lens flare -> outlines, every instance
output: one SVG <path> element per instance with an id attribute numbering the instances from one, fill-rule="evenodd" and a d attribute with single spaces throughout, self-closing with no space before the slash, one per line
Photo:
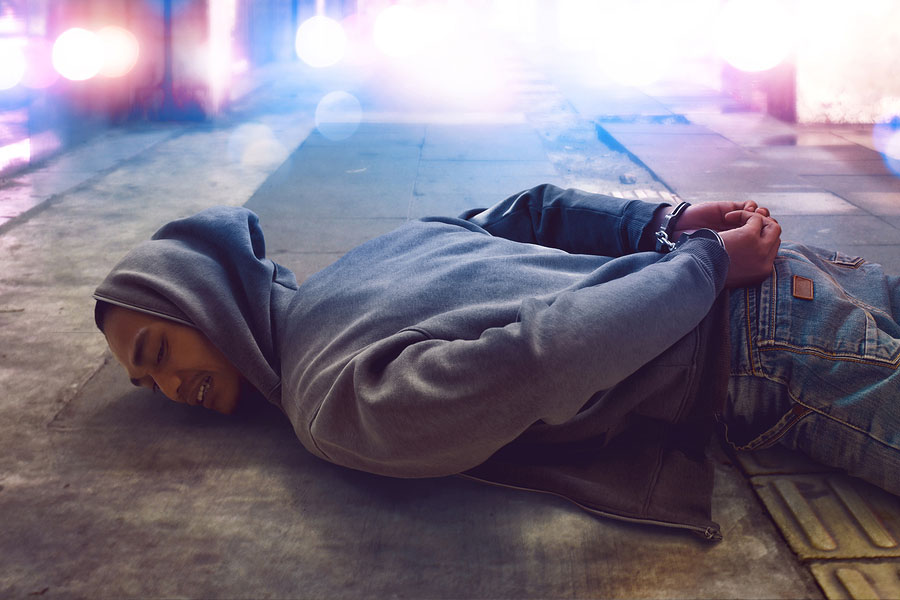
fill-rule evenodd
<path id="1" fill-rule="evenodd" d="M 97 34 L 81 28 L 73 28 L 66 31 L 59 36 L 53 46 L 52 57 L 53 66 L 63 77 L 75 81 L 80 81 L 90 79 L 99 73 L 103 64 L 103 46 Z"/>
<path id="2" fill-rule="evenodd" d="M 786 59 L 792 48 L 792 33 L 790 16 L 781 5 L 773 0 L 731 0 L 721 10 L 717 24 L 717 45 L 720 56 L 734 67 L 742 71 L 755 72 L 771 69 Z"/>
<path id="3" fill-rule="evenodd" d="M 373 40 L 376 47 L 384 54 L 393 58 L 402 58 L 414 55 L 423 45 L 423 36 L 424 28 L 418 9 L 407 5 L 392 5 L 381 12 L 376 18 L 373 31 Z"/>
<path id="4" fill-rule="evenodd" d="M 21 165 L 27 163 L 31 158 L 32 154 L 31 139 L 27 138 L 16 142 L 0 147 L 0 172 L 12 167 Z"/>
<path id="5" fill-rule="evenodd" d="M 883 118 L 873 127 L 873 142 L 877 150 L 881 153 L 886 167 L 892 171 L 896 175 L 900 176 L 900 114 Z"/>
<path id="6" fill-rule="evenodd" d="M 19 46 L 10 41 L 5 42 L 0 42 L 0 90 L 6 90 L 14 87 L 21 83 L 24 77 L 27 67 L 25 54 Z"/>
<path id="7" fill-rule="evenodd" d="M 648 85 L 662 78 L 667 72 L 676 56 L 678 45 L 674 40 L 675 33 L 670 19 L 664 18 L 665 6 L 657 1 L 647 4 L 622 4 L 606 15 L 608 22 L 617 24 L 601 36 L 596 36 L 595 45 L 600 68 L 607 76 L 621 84 L 636 86 Z"/>
<path id="8" fill-rule="evenodd" d="M 337 63 L 344 57 L 347 47 L 347 37 L 341 24 L 334 20 L 325 16 L 317 15 L 304 22 L 298 29 L 295 40 L 295 49 L 299 58 L 312 67 L 317 68 L 329 67 Z"/>
<path id="9" fill-rule="evenodd" d="M 27 67 L 22 83 L 26 87 L 34 89 L 43 89 L 49 87 L 59 79 L 59 75 L 54 69 L 52 63 L 52 44 L 45 40 L 31 39 L 24 50 Z"/>
<path id="10" fill-rule="evenodd" d="M 132 70 L 137 62 L 140 50 L 137 38 L 128 30 L 115 26 L 108 26 L 99 30 L 97 34 L 102 45 L 103 51 L 103 63 L 99 73 L 106 77 L 114 78 L 123 76 Z"/>
<path id="11" fill-rule="evenodd" d="M 318 103 L 315 113 L 316 126 L 321 135 L 333 141 L 339 141 L 351 137 L 356 131 L 361 121 L 362 115 L 362 109 L 359 100 L 350 93 L 342 91 L 335 91 L 327 94 Z"/>
<path id="12" fill-rule="evenodd" d="M 261 123 L 248 123 L 240 126 L 230 135 L 228 143 L 228 155 L 235 162 L 245 167 L 266 167 L 280 164 L 287 158 L 288 152 L 284 145 L 279 141 L 269 127 Z"/>

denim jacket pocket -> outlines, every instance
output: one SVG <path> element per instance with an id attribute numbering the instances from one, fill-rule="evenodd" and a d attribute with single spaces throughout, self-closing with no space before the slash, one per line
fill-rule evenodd
<path id="1" fill-rule="evenodd" d="M 840 276 L 844 269 L 855 269 L 866 263 L 862 260 L 835 253 L 828 262 L 843 268 L 824 269 L 799 253 L 790 252 L 779 255 L 775 262 L 773 276 L 760 287 L 758 348 L 760 352 L 779 350 L 817 356 L 827 360 L 864 362 L 889 366 L 896 366 L 900 357 L 900 327 L 889 313 L 882 309 L 874 307 L 854 297 L 841 285 Z M 804 282 L 802 295 L 797 293 L 797 278 Z"/>
<path id="2" fill-rule="evenodd" d="M 835 265 L 841 267 L 853 269 L 857 269 L 866 262 L 864 258 L 844 254 L 838 251 L 833 251 L 827 261 Z"/>

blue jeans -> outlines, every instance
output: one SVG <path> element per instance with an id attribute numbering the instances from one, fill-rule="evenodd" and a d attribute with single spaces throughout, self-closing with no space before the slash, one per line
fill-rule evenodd
<path id="1" fill-rule="evenodd" d="M 881 266 L 839 253 L 783 242 L 771 277 L 755 288 L 732 290 L 731 302 L 732 364 L 728 399 L 722 415 L 729 441 L 739 449 L 762 449 L 778 442 L 803 452 L 822 463 L 839 468 L 900 496 L 900 323 L 900 278 L 885 275 Z"/>

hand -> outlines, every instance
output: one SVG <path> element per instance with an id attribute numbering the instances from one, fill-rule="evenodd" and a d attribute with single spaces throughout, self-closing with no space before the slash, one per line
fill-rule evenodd
<path id="1" fill-rule="evenodd" d="M 753 201 L 738 202 L 732 201 L 720 201 L 694 204 L 688 207 L 675 224 L 677 228 L 672 239 L 676 239 L 683 233 L 689 233 L 698 229 L 705 228 L 711 229 L 720 233 L 738 227 L 744 224 L 726 218 L 728 214 L 740 211 L 759 214 L 764 217 L 771 217 L 768 208 L 760 207 Z"/>
<path id="2" fill-rule="evenodd" d="M 735 210 L 724 214 L 721 221 L 729 228 L 720 233 L 730 260 L 730 264 L 725 287 L 742 287 L 756 284 L 762 281 L 771 274 L 780 243 L 781 227 L 775 220 L 768 216 L 763 215 L 760 211 Z"/>

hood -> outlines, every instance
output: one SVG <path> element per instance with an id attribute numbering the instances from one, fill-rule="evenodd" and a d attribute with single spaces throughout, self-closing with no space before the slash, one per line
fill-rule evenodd
<path id="1" fill-rule="evenodd" d="M 170 222 L 157 231 L 150 240 L 137 246 L 118 263 L 94 292 L 95 299 L 167 319 L 199 329 L 235 365 L 245 378 L 271 402 L 279 402 L 280 372 L 276 326 L 298 286 L 292 272 L 266 258 L 264 237 L 256 214 L 241 207 L 213 207 L 191 217 Z"/>

